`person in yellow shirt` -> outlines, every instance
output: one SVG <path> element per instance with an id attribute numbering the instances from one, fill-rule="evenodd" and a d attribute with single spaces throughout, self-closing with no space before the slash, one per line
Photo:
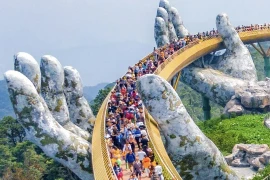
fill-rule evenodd
<path id="1" fill-rule="evenodd" d="M 111 163 L 114 164 L 115 164 L 116 160 L 115 158 L 111 158 Z"/>
<path id="2" fill-rule="evenodd" d="M 121 157 L 121 151 L 115 146 L 114 145 L 111 151 L 112 155 L 113 158 L 117 159 Z"/>

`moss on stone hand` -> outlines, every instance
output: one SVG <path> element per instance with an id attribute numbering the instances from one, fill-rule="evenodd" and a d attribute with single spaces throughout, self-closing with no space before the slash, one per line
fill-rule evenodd
<path id="1" fill-rule="evenodd" d="M 71 84 L 74 89 L 76 88 L 77 84 L 75 81 L 71 81 Z"/>
<path id="2" fill-rule="evenodd" d="M 47 135 L 43 133 L 42 135 L 43 139 L 40 141 L 43 146 L 45 146 L 51 144 L 57 144 L 59 146 L 63 145 L 63 143 L 59 143 L 59 141 L 58 140 Z"/>
<path id="3" fill-rule="evenodd" d="M 57 105 L 54 110 L 58 112 L 60 112 L 61 108 L 61 107 L 63 104 L 62 100 L 58 99 L 57 101 Z"/>
<path id="4" fill-rule="evenodd" d="M 80 109 L 79 114 L 80 116 L 84 118 L 86 118 L 86 117 L 85 113 L 81 110 Z M 78 120 L 77 119 L 77 121 L 78 121 Z"/>
<path id="5" fill-rule="evenodd" d="M 87 161 L 92 162 L 91 160 L 91 156 L 89 152 L 87 156 L 83 154 L 79 153 L 77 155 L 77 161 L 76 161 L 84 171 L 93 172 L 93 170 L 91 164 L 88 164 L 86 168 L 83 163 L 85 160 L 89 160 Z"/>
<path id="6" fill-rule="evenodd" d="M 179 163 L 181 172 L 180 173 L 181 177 L 184 179 L 193 179 L 193 175 L 191 173 L 194 167 L 195 166 L 199 164 L 194 160 L 194 159 L 192 155 L 188 155 L 184 157 Z"/>
<path id="7" fill-rule="evenodd" d="M 32 109 L 28 107 L 24 107 L 22 111 L 20 113 L 20 117 L 21 117 L 25 118 L 30 116 L 31 110 Z"/>
<path id="8" fill-rule="evenodd" d="M 182 147 L 186 145 L 186 141 L 188 141 L 188 138 L 185 136 L 179 136 L 181 140 L 180 143 L 180 147 Z"/>
<path id="9" fill-rule="evenodd" d="M 173 134 L 171 134 L 170 137 L 171 139 L 175 139 L 177 137 Z"/>
<path id="10" fill-rule="evenodd" d="M 223 163 L 220 165 L 220 167 L 222 171 L 227 173 L 230 174 L 234 174 L 235 176 L 235 172 L 231 170 L 229 166 L 227 164 Z"/>

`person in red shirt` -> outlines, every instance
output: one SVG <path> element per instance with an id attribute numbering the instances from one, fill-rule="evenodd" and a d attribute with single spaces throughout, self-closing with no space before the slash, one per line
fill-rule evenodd
<path id="1" fill-rule="evenodd" d="M 126 87 L 124 86 L 122 86 L 121 90 L 121 94 L 124 96 L 127 92 Z"/>

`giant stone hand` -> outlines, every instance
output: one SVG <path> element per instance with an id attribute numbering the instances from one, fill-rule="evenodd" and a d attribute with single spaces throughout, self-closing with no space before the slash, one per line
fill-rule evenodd
<path id="1" fill-rule="evenodd" d="M 161 0 L 158 7 L 155 22 L 154 35 L 155 33 L 155 40 L 158 48 L 172 42 L 175 40 L 178 40 L 178 38 L 182 38 L 189 34 L 186 28 L 184 27 L 183 22 L 176 8 L 172 7 L 171 6 L 168 0 Z"/>
<path id="2" fill-rule="evenodd" d="M 230 169 L 221 153 L 211 140 L 208 139 L 201 131 L 194 122 L 183 105 L 178 95 L 171 85 L 165 80 L 158 76 L 154 75 L 145 75 L 138 80 L 137 83 L 138 92 L 142 99 L 145 106 L 159 125 L 160 129 L 164 135 L 166 140 L 166 150 L 172 161 L 183 179 L 198 179 L 202 180 L 213 179 L 238 179 L 234 172 Z"/>
<path id="3" fill-rule="evenodd" d="M 270 104 L 270 94 L 268 90 L 269 86 L 269 81 L 259 82 L 257 80 L 257 73 L 251 56 L 247 48 L 241 40 L 237 32 L 231 24 L 227 15 L 225 14 L 219 14 L 216 19 L 216 24 L 219 34 L 223 40 L 226 50 L 226 52 L 221 57 L 216 57 L 212 60 L 205 59 L 205 62 L 209 62 L 207 68 L 200 65 L 199 61 L 196 61 L 181 71 L 181 80 L 195 90 L 219 105 L 225 107 L 224 113 L 229 114 L 233 113 L 240 114 L 255 110 L 261 112 L 265 111 Z M 168 31 L 165 23 L 157 23 L 160 22 L 166 22 L 167 16 L 161 14 L 160 12 L 164 14 L 168 13 L 172 20 L 177 33 L 176 22 L 182 22 L 180 17 L 176 9 L 170 6 L 168 0 L 161 0 L 158 10 L 155 27 L 155 34 L 161 34 L 155 38 L 158 47 L 168 44 L 164 39 L 169 39 Z M 161 11 L 160 8 L 161 6 L 164 10 Z M 186 31 L 182 29 L 182 33 Z"/>
<path id="4" fill-rule="evenodd" d="M 41 58 L 40 69 L 38 64 L 32 56 L 26 53 L 19 53 L 14 56 L 15 62 L 15 71 L 7 71 L 4 76 L 6 80 L 10 97 L 17 119 L 25 130 L 27 139 L 34 143 L 42 149 L 46 155 L 52 158 L 67 167 L 82 179 L 93 179 L 91 156 L 92 149 L 90 139 L 91 141 L 92 125 L 88 122 L 94 118 L 90 108 L 82 93 L 82 86 L 79 73 L 73 67 L 65 67 L 64 70 L 59 62 L 55 57 L 46 55 Z"/>

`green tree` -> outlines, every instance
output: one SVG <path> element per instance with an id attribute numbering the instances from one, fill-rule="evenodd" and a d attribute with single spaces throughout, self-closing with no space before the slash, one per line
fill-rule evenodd
<path id="1" fill-rule="evenodd" d="M 178 87 L 176 91 L 181 99 L 182 102 L 192 118 L 195 122 L 204 120 L 204 116 L 202 108 L 202 98 L 200 94 L 185 84 L 181 82 L 179 82 Z M 222 112 L 223 108 L 217 104 L 211 101 L 210 100 L 211 112 L 211 116 L 214 117 L 220 117 L 220 116 Z"/>
<path id="2" fill-rule="evenodd" d="M 106 87 L 103 89 L 99 90 L 98 94 L 95 98 L 90 104 L 92 110 L 94 115 L 96 116 L 103 102 L 109 93 L 111 91 L 112 87 Z"/>
<path id="3" fill-rule="evenodd" d="M 25 132 L 21 125 L 12 117 L 10 116 L 6 116 L 8 117 L 4 117 L 1 121 L 0 132 L 0 138 L 7 138 L 8 142 L 13 144 L 14 145 L 18 144 L 16 143 L 18 142 L 22 142 L 25 136 Z"/>
<path id="4" fill-rule="evenodd" d="M 28 141 L 23 141 L 25 134 L 20 124 L 16 120 L 11 117 L 4 117 L 0 122 L 0 179 L 7 180 L 41 180 L 39 179 L 48 180 L 56 180 L 54 179 L 63 180 L 79 180 L 79 178 L 68 169 L 45 155 L 43 153 L 41 149 L 32 143 Z"/>

